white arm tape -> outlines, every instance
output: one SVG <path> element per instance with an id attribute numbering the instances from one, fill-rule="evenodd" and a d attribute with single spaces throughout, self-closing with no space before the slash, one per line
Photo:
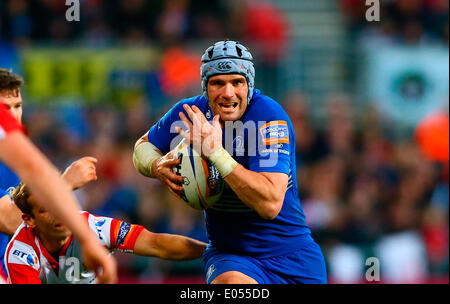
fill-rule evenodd
<path id="1" fill-rule="evenodd" d="M 147 142 L 143 142 L 138 145 L 134 150 L 133 155 L 133 162 L 135 167 L 139 172 L 145 176 L 150 177 L 156 177 L 152 173 L 152 163 L 157 159 L 161 158 L 162 156 L 158 151 L 157 147 L 152 144 L 153 143 Z"/>
<path id="2" fill-rule="evenodd" d="M 226 150 L 222 147 L 210 155 L 209 159 L 211 162 L 217 169 L 222 176 L 224 178 L 230 174 L 238 164 Z"/>

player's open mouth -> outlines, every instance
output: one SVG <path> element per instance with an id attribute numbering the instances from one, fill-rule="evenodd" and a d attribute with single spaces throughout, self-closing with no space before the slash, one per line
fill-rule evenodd
<path id="1" fill-rule="evenodd" d="M 238 102 L 233 102 L 235 103 L 219 103 L 219 107 L 222 109 L 227 110 L 231 110 L 235 109 L 238 105 Z"/>

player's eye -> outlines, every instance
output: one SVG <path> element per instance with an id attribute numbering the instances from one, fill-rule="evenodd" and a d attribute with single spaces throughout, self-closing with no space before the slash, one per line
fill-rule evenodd
<path id="1" fill-rule="evenodd" d="M 215 81 L 211 81 L 210 84 L 213 86 L 222 86 L 223 84 L 223 82 L 222 81 L 214 80 Z"/>
<path id="2" fill-rule="evenodd" d="M 237 79 L 233 81 L 233 85 L 236 86 L 242 85 L 244 84 L 244 80 L 242 79 Z"/>

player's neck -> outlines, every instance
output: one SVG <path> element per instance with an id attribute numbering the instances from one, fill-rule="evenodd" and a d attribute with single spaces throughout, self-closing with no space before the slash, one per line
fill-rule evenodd
<path id="1" fill-rule="evenodd" d="M 58 252 L 60 251 L 69 240 L 70 236 L 65 237 L 67 238 L 62 239 L 58 239 L 50 237 L 38 232 L 38 235 L 43 245 L 47 251 L 51 253 Z"/>

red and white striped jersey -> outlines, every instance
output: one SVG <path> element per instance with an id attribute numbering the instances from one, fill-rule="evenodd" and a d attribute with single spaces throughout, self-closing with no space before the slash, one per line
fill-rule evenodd
<path id="1" fill-rule="evenodd" d="M 80 245 L 76 239 L 71 237 L 59 252 L 58 260 L 56 260 L 46 249 L 33 229 L 24 223 L 22 223 L 7 246 L 7 251 L 5 255 L 5 264 L 9 282 L 13 284 L 94 284 L 97 280 L 94 272 L 88 271 L 83 264 L 82 253 Z M 112 251 L 117 250 L 127 252 L 133 252 L 135 243 L 137 239 L 144 227 L 127 223 L 119 220 L 106 217 L 96 216 L 86 212 L 82 212 L 88 222 L 91 229 L 96 235 L 101 244 Z"/>

